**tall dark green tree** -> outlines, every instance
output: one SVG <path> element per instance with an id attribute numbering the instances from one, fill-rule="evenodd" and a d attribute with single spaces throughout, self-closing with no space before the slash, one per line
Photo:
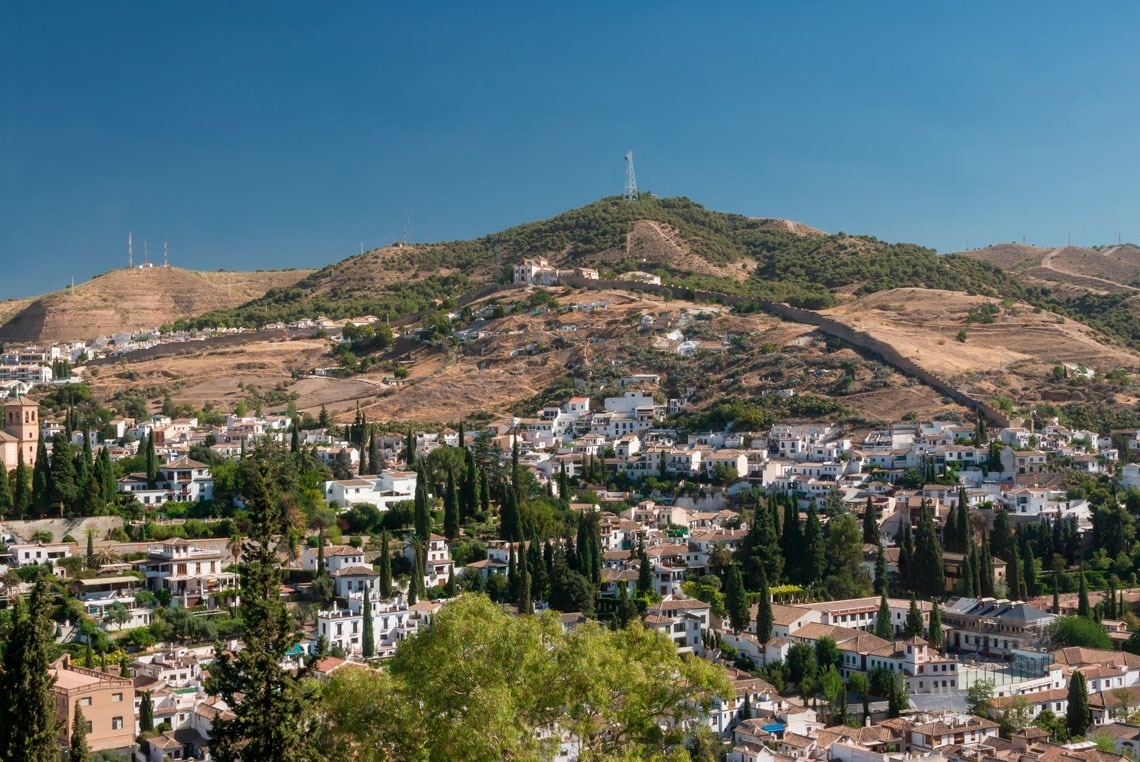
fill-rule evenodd
<path id="1" fill-rule="evenodd" d="M 233 718 L 216 720 L 211 735 L 211 753 L 219 762 L 232 762 L 273 759 L 282 762 L 305 762 L 321 756 L 315 746 L 319 716 L 318 695 L 308 686 L 306 669 L 296 672 L 281 666 L 301 635 L 279 595 L 282 577 L 275 538 L 287 536 L 287 520 L 283 503 L 273 487 L 284 478 L 282 463 L 269 451 L 258 450 L 240 466 L 245 501 L 252 520 L 250 539 L 243 549 L 241 616 L 244 623 L 243 648 L 234 654 L 217 645 L 218 658 L 213 663 L 206 690 L 221 697 L 233 710 Z"/>
<path id="2" fill-rule="evenodd" d="M 965 487 L 960 487 L 959 492 L 959 501 L 958 505 L 959 509 L 956 518 L 956 535 L 962 552 L 975 544 L 975 540 L 973 528 L 970 519 L 970 512 L 968 502 L 968 494 Z"/>
<path id="3" fill-rule="evenodd" d="M 513 483 L 503 484 L 503 493 L 500 511 L 500 539 L 514 542 L 522 539 L 522 532 L 518 490 Z"/>
<path id="4" fill-rule="evenodd" d="M 534 614 L 532 587 L 532 576 L 530 572 L 526 548 L 520 542 L 520 550 L 518 556 L 518 586 L 516 598 L 520 614 Z"/>
<path id="5" fill-rule="evenodd" d="M 405 438 L 404 455 L 405 463 L 409 469 L 414 467 L 416 460 L 416 438 L 413 430 L 409 427 Z"/>
<path id="6" fill-rule="evenodd" d="M 980 589 L 982 597 L 994 597 L 995 593 L 994 586 L 994 579 L 993 560 L 991 552 L 991 544 L 987 534 L 983 533 L 979 563 L 980 581 Z"/>
<path id="7" fill-rule="evenodd" d="M 471 449 L 464 448 L 464 469 L 462 481 L 460 487 L 460 507 L 461 515 L 464 520 L 471 520 L 475 515 L 478 509 L 478 469 Z"/>
<path id="8" fill-rule="evenodd" d="M 59 762 L 58 723 L 55 696 L 52 689 L 54 678 L 49 671 L 54 657 L 54 625 L 51 619 L 52 602 L 47 584 L 42 577 L 37 580 L 28 603 L 18 597 L 14 605 L 11 629 L 3 656 L 3 669 L 0 673 L 0 759 L 25 762 Z"/>
<path id="9" fill-rule="evenodd" d="M 1053 595 L 1051 611 L 1054 615 L 1060 615 L 1059 596 L 1060 590 L 1059 569 L 1054 569 L 1053 574 Z"/>
<path id="10" fill-rule="evenodd" d="M 915 536 L 915 548 L 912 572 L 914 591 L 928 598 L 938 598 L 943 595 L 945 588 L 941 547 L 936 534 L 928 505 L 924 503 L 922 507 L 919 524 Z"/>
<path id="11" fill-rule="evenodd" d="M 786 572 L 790 578 L 798 578 L 800 572 L 795 568 L 797 559 L 802 558 L 804 538 L 797 505 L 794 498 L 789 497 L 784 502 L 784 515 L 782 525 L 780 545 L 783 556 L 785 560 Z"/>
<path id="12" fill-rule="evenodd" d="M 653 569 L 643 542 L 639 541 L 638 547 L 639 569 L 639 573 L 636 591 L 639 596 L 644 596 L 652 593 L 654 589 L 654 578 Z"/>
<path id="13" fill-rule="evenodd" d="M 900 585 L 905 590 L 913 589 L 913 569 L 914 543 L 908 514 L 904 511 L 903 520 L 896 541 L 899 548 L 899 557 L 898 564 Z"/>
<path id="14" fill-rule="evenodd" d="M 295 453 L 300 453 L 300 422 L 298 418 L 294 417 L 291 422 L 290 431 L 291 431 L 290 446 L 290 452 Z"/>
<path id="15" fill-rule="evenodd" d="M 874 627 L 874 634 L 884 640 L 893 641 L 894 630 L 891 618 L 891 612 L 888 600 L 884 592 L 880 597 L 880 603 Z"/>
<path id="16" fill-rule="evenodd" d="M 0 460 L 0 517 L 6 516 L 10 518 L 19 518 L 14 516 L 12 511 L 14 503 L 8 472 L 4 463 Z"/>
<path id="17" fill-rule="evenodd" d="M 12 493 L 13 497 L 12 518 L 19 519 L 27 518 L 32 508 L 32 497 L 28 480 L 27 468 L 23 458 L 23 448 L 17 448 L 17 463 L 13 474 Z"/>
<path id="18" fill-rule="evenodd" d="M 863 519 L 863 543 L 875 545 L 879 543 L 880 536 L 876 510 L 871 497 L 868 496 L 865 505 Z"/>
<path id="19" fill-rule="evenodd" d="M 887 591 L 888 582 L 887 575 L 884 549 L 880 541 L 877 548 L 875 567 L 874 583 L 873 587 L 875 594 L 882 595 Z"/>
<path id="20" fill-rule="evenodd" d="M 372 658 L 375 654 L 375 649 L 374 628 L 371 601 L 371 590 L 366 590 L 363 597 L 362 617 L 363 621 L 362 625 L 363 629 L 362 636 L 362 653 L 365 659 Z"/>
<path id="21" fill-rule="evenodd" d="M 1082 565 L 1078 574 L 1078 604 L 1077 615 L 1082 617 L 1091 618 L 1091 610 L 1088 593 L 1087 582 L 1083 565 Z"/>
<path id="22" fill-rule="evenodd" d="M 982 594 L 982 581 L 983 571 L 981 568 L 981 561 L 978 555 L 976 545 L 971 545 L 969 554 L 971 561 L 971 588 L 973 597 L 980 597 Z"/>
<path id="23" fill-rule="evenodd" d="M 916 636 L 920 637 L 924 634 L 925 627 L 922 613 L 913 594 L 912 595 L 907 616 L 905 620 L 902 635 L 906 637 Z"/>
<path id="24" fill-rule="evenodd" d="M 739 566 L 735 563 L 730 565 L 726 575 L 725 596 L 725 604 L 730 625 L 735 632 L 740 632 L 747 628 L 750 620 L 748 600 L 744 590 L 744 584 Z M 763 575 L 762 567 L 760 574 Z"/>
<path id="25" fill-rule="evenodd" d="M 1022 579 L 1022 573 L 1023 569 L 1018 551 L 1017 544 L 1013 543 L 1009 552 L 1011 557 L 1007 562 L 1007 574 L 1006 579 L 1008 590 L 1008 597 L 1012 600 L 1023 600 L 1022 591 L 1024 587 Z"/>
<path id="26" fill-rule="evenodd" d="M 80 496 L 80 487 L 75 467 L 75 460 L 72 446 L 63 432 L 59 432 L 52 437 L 52 454 L 50 464 L 49 491 L 49 501 L 53 509 L 61 516 L 73 510 Z"/>
<path id="27" fill-rule="evenodd" d="M 803 545 L 803 553 L 800 563 L 800 584 L 808 585 L 820 582 L 823 577 L 826 566 L 826 548 L 821 525 L 813 504 L 808 509 L 803 531 L 804 540 Z"/>
<path id="28" fill-rule="evenodd" d="M 69 749 L 68 762 L 90 762 L 90 753 L 87 742 L 87 721 L 78 700 L 74 709 Z"/>
<path id="29" fill-rule="evenodd" d="M 994 526 L 990 538 L 990 546 L 992 555 L 1006 561 L 1008 563 L 1012 561 L 1015 547 L 1014 537 L 1007 511 L 999 509 L 995 513 Z"/>
<path id="30" fill-rule="evenodd" d="M 542 547 L 538 539 L 537 533 L 532 527 L 530 544 L 527 549 L 527 563 L 530 581 L 532 600 L 545 600 L 549 581 L 547 567 L 542 554 Z"/>
<path id="31" fill-rule="evenodd" d="M 960 583 L 963 594 L 967 596 L 974 596 L 977 594 L 974 588 L 973 583 L 975 576 L 974 562 L 972 554 L 965 554 L 962 562 Z"/>
<path id="32" fill-rule="evenodd" d="M 149 732 L 154 730 L 153 698 L 150 690 L 142 693 L 139 710 L 139 728 L 141 732 Z"/>
<path id="33" fill-rule="evenodd" d="M 1023 571 L 1022 578 L 1024 582 L 1025 592 L 1027 597 L 1034 597 L 1039 593 L 1036 570 L 1036 563 L 1031 545 L 1026 542 L 1025 551 L 1022 559 Z"/>
<path id="34" fill-rule="evenodd" d="M 380 565 L 378 585 L 381 598 L 386 599 L 392 596 L 392 578 L 391 559 L 388 534 L 385 530 L 381 536 L 381 551 L 378 561 Z"/>
<path id="35" fill-rule="evenodd" d="M 930 645 L 937 649 L 941 649 L 943 640 L 940 608 L 937 600 L 932 602 L 932 608 L 930 613 L 929 626 L 927 636 Z"/>
<path id="36" fill-rule="evenodd" d="M 946 519 L 942 532 L 942 542 L 944 550 L 952 553 L 963 552 L 962 544 L 958 541 L 957 530 L 957 524 L 958 506 L 952 504 L 948 513 Z"/>
<path id="37" fill-rule="evenodd" d="M 770 640 L 774 624 L 774 617 L 771 602 L 771 595 L 768 581 L 765 575 L 761 582 L 760 592 L 757 607 L 756 630 L 756 637 L 762 643 L 766 643 Z"/>
<path id="38" fill-rule="evenodd" d="M 146 440 L 145 460 L 148 485 L 150 489 L 154 489 L 157 483 L 158 461 L 155 446 L 155 436 L 152 430 Z"/>
<path id="39" fill-rule="evenodd" d="M 449 540 L 455 540 L 460 534 L 460 500 L 454 470 L 449 468 L 447 472 L 447 483 L 444 504 L 444 535 Z"/>
<path id="40" fill-rule="evenodd" d="M 414 507 L 413 520 L 416 536 L 426 543 L 430 539 L 431 529 L 431 518 L 427 487 L 427 477 L 422 465 L 418 470 L 417 479 L 414 495 Z"/>
<path id="41" fill-rule="evenodd" d="M 1068 703 L 1066 714 L 1066 727 L 1071 737 L 1079 737 L 1084 735 L 1092 721 L 1088 698 L 1087 682 L 1083 674 L 1078 671 L 1073 673 L 1069 683 L 1067 699 Z"/>
<path id="42" fill-rule="evenodd" d="M 36 460 L 33 467 L 32 480 L 32 516 L 36 518 L 42 518 L 48 515 L 51 507 L 50 482 L 50 461 L 45 442 L 41 439 L 38 444 Z"/>

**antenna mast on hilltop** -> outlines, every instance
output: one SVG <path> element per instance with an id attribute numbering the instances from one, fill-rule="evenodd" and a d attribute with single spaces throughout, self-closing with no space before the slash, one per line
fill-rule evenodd
<path id="1" fill-rule="evenodd" d="M 132 234 L 128 231 L 128 269 L 133 269 L 133 263 L 132 240 Z"/>
<path id="2" fill-rule="evenodd" d="M 632 151 L 627 151 L 625 158 L 627 168 L 625 186 L 623 197 L 627 202 L 637 201 L 639 197 L 634 168 L 633 157 Z"/>
<path id="3" fill-rule="evenodd" d="M 167 242 L 164 239 L 163 248 L 163 255 L 164 261 L 163 268 L 169 268 L 168 259 Z"/>

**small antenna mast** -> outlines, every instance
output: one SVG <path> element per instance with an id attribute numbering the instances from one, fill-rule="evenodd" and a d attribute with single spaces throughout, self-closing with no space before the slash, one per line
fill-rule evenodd
<path id="1" fill-rule="evenodd" d="M 633 154 L 632 149 L 625 154 L 626 168 L 626 174 L 625 187 L 623 197 L 627 202 L 631 202 L 639 200 L 639 196 L 634 169 Z"/>
<path id="2" fill-rule="evenodd" d="M 128 269 L 133 269 L 133 263 L 132 240 L 132 234 L 128 231 Z"/>
<path id="3" fill-rule="evenodd" d="M 149 264 L 149 255 L 148 240 L 144 238 L 144 267 L 147 267 Z"/>
<path id="4" fill-rule="evenodd" d="M 167 243 L 164 239 L 163 248 L 163 257 L 164 261 L 163 268 L 169 268 L 168 260 Z"/>

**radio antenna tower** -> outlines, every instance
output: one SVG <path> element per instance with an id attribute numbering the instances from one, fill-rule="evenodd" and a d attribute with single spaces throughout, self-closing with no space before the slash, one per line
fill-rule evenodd
<path id="1" fill-rule="evenodd" d="M 639 197 L 634 168 L 633 155 L 632 151 L 628 151 L 625 155 L 626 166 L 627 164 L 625 187 L 623 197 L 627 202 L 637 201 Z"/>
<path id="2" fill-rule="evenodd" d="M 169 268 L 168 260 L 167 243 L 164 239 L 163 248 L 163 255 L 164 261 L 163 268 Z"/>
<path id="3" fill-rule="evenodd" d="M 128 269 L 133 269 L 133 262 L 132 239 L 132 234 L 128 231 Z"/>

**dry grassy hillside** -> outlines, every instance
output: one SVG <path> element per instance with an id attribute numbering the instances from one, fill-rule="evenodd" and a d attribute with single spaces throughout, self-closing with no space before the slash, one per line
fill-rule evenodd
<path id="1" fill-rule="evenodd" d="M 903 354 L 943 378 L 962 381 L 1011 376 L 1027 386 L 1040 385 L 1056 363 L 1074 363 L 1105 373 L 1117 368 L 1140 368 L 1140 354 L 1115 345 L 1097 331 L 1082 324 L 1024 304 L 998 305 L 996 300 L 954 292 L 907 288 L 877 293 L 823 313 L 883 340 Z M 969 311 L 987 304 L 999 307 L 993 323 L 969 322 Z M 965 332 L 965 342 L 957 340 L 960 330 Z"/>
<path id="2" fill-rule="evenodd" d="M 290 285 L 310 273 L 304 270 L 246 272 L 199 272 L 181 268 L 157 268 L 111 271 L 75 287 L 34 299 L 11 303 L 0 303 L 0 338 L 21 341 L 55 341 L 89 339 L 102 335 L 153 328 L 177 319 L 197 315 L 210 310 L 233 307 L 262 296 L 270 289 Z M 10 312 L 4 308 L 13 303 L 18 307 Z"/>
<path id="3" fill-rule="evenodd" d="M 1083 287 L 1093 291 L 1108 292 L 1127 290 L 1140 284 L 1140 248 L 1129 244 L 1091 248 L 1072 246 L 1045 248 L 1015 244 L 1003 244 L 961 253 L 965 256 L 989 262 L 1006 270 L 1040 281 L 1051 281 Z"/>

